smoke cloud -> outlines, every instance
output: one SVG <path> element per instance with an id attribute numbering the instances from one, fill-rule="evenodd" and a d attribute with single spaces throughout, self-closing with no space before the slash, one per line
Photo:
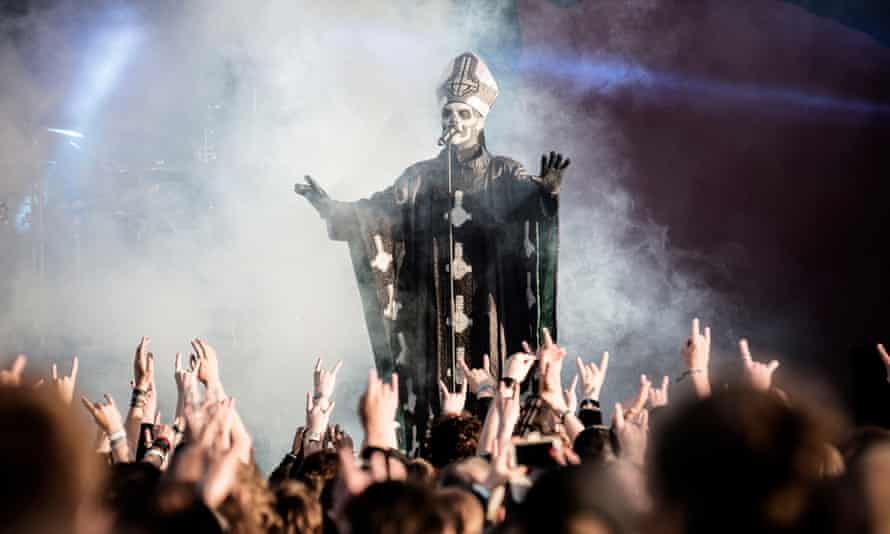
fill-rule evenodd
<path id="1" fill-rule="evenodd" d="M 355 406 L 372 359 L 346 245 L 328 241 L 325 226 L 307 202 L 293 194 L 293 184 L 309 173 L 336 199 L 355 200 L 388 186 L 410 163 L 435 156 L 439 127 L 435 88 L 449 59 L 466 50 L 480 50 L 501 85 L 502 95 L 489 116 L 487 138 L 491 151 L 521 160 L 535 173 L 541 152 L 557 149 L 572 158 L 561 207 L 560 338 L 574 354 L 590 359 L 611 350 L 614 369 L 603 402 L 610 403 L 630 395 L 639 372 L 657 375 L 679 372 L 678 349 L 693 313 L 728 325 L 737 314 L 732 298 L 712 285 L 733 254 L 711 257 L 671 249 L 669 229 L 654 223 L 623 182 L 634 169 L 606 98 L 592 107 L 559 90 L 532 68 L 540 57 L 555 50 L 568 61 L 581 52 L 573 47 L 543 51 L 531 42 L 558 6 L 541 11 L 540 27 L 532 30 L 517 12 L 526 3 L 490 2 L 269 1 L 262 6 L 233 0 L 202 0 L 186 3 L 167 1 L 139 7 L 117 2 L 67 3 L 33 9 L 6 19 L 0 57 L 0 130 L 3 167 L 0 196 L 9 205 L 9 221 L 0 228 L 7 303 L 0 318 L 0 348 L 29 353 L 35 372 L 77 353 L 81 359 L 81 388 L 93 398 L 107 391 L 124 402 L 134 347 L 142 334 L 152 338 L 164 417 L 174 413 L 173 355 L 199 335 L 220 351 L 224 383 L 253 431 L 261 466 L 271 468 L 303 419 L 303 400 L 317 355 L 329 365 L 343 358 L 335 419 L 358 434 Z M 610 47 L 646 63 L 671 57 L 683 35 L 682 27 L 650 51 L 633 34 L 659 12 L 656 1 L 608 2 L 610 15 L 599 22 Z M 45 128 L 68 128 L 83 133 L 83 139 L 47 132 Z M 613 85 L 591 90 L 614 94 Z M 27 203 L 41 198 L 46 210 Z"/>

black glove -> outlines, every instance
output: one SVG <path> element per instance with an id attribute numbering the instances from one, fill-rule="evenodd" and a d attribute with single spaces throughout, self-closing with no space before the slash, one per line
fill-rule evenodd
<path id="1" fill-rule="evenodd" d="M 296 183 L 293 190 L 298 194 L 306 198 L 319 213 L 324 217 L 328 213 L 330 197 L 318 183 L 307 174 L 305 177 L 306 184 Z"/>
<path id="2" fill-rule="evenodd" d="M 551 151 L 548 158 L 547 154 L 542 155 L 541 164 L 541 171 L 538 178 L 541 183 L 546 186 L 553 195 L 559 194 L 561 185 L 562 173 L 570 164 L 570 159 L 566 158 L 564 161 L 561 154 Z"/>

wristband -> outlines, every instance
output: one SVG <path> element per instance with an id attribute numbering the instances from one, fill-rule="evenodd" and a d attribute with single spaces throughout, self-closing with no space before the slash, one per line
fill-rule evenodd
<path id="1" fill-rule="evenodd" d="M 117 442 L 122 440 L 126 438 L 126 431 L 122 428 L 110 434 L 109 435 L 109 441 L 112 446 Z"/>
<path id="2" fill-rule="evenodd" d="M 494 392 L 494 387 L 493 385 L 488 383 L 484 383 L 479 386 L 476 393 L 477 397 L 483 393 L 484 392 L 488 392 L 492 394 L 493 396 Z"/>
<path id="3" fill-rule="evenodd" d="M 317 433 L 309 433 L 305 435 L 304 440 L 308 442 L 321 442 L 323 434 L 324 433 L 320 433 L 316 432 Z"/>
<path id="4" fill-rule="evenodd" d="M 166 437 L 158 437 L 152 442 L 151 449 L 160 449 L 165 455 L 169 450 L 171 446 L 169 441 Z"/>
<path id="5" fill-rule="evenodd" d="M 580 406 L 581 409 L 595 409 L 600 410 L 600 404 L 598 400 L 590 398 L 586 398 L 581 401 Z"/>
<path id="6" fill-rule="evenodd" d="M 150 456 L 155 456 L 159 458 L 161 463 L 165 462 L 166 457 L 165 453 L 155 448 L 150 448 L 152 449 L 147 450 L 143 458 L 147 458 Z"/>
<path id="7" fill-rule="evenodd" d="M 691 375 L 696 374 L 704 374 L 706 370 L 699 368 L 690 368 L 682 373 L 676 380 L 678 382 Z"/>
<path id="8" fill-rule="evenodd" d="M 133 388 L 131 399 L 130 406 L 134 408 L 141 408 L 145 406 L 147 392 L 138 388 Z"/>

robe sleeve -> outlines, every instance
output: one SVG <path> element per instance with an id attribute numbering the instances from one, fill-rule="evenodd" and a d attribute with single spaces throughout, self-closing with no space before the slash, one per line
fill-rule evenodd
<path id="1" fill-rule="evenodd" d="M 414 165 L 403 173 L 393 185 L 367 198 L 352 202 L 330 201 L 325 217 L 330 239 L 347 242 L 362 302 L 365 317 L 377 369 L 381 376 L 386 377 L 395 369 L 395 356 L 393 348 L 393 325 L 400 311 L 398 275 L 405 255 L 405 234 L 404 225 L 417 183 L 418 169 Z"/>

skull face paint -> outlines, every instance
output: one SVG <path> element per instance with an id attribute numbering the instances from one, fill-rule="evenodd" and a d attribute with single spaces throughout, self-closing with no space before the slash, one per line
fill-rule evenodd
<path id="1" fill-rule="evenodd" d="M 485 118 L 470 106 L 460 102 L 451 102 L 444 105 L 442 109 L 441 123 L 443 134 L 450 128 L 454 128 L 457 132 L 452 138 L 452 144 L 460 149 L 470 148 L 478 145 L 480 134 L 484 128 Z"/>

